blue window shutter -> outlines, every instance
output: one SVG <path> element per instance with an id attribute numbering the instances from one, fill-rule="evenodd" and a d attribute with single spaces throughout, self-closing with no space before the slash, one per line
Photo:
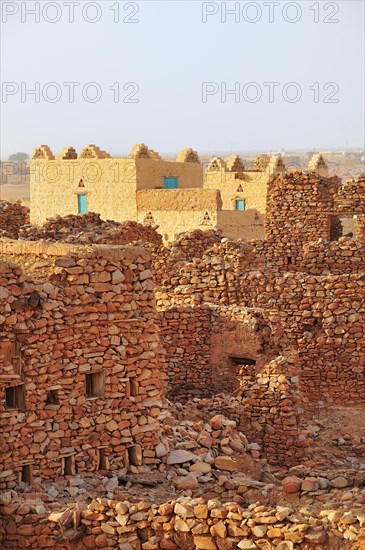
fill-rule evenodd
<path id="1" fill-rule="evenodd" d="M 167 189 L 174 189 L 178 188 L 178 177 L 164 177 L 164 188 Z"/>
<path id="2" fill-rule="evenodd" d="M 80 214 L 87 213 L 87 208 L 86 195 L 84 194 L 79 194 L 78 197 L 78 213 Z"/>

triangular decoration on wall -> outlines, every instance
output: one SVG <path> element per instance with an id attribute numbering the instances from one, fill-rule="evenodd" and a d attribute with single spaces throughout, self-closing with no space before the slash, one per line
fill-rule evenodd
<path id="1" fill-rule="evenodd" d="M 145 225 L 155 225 L 155 221 L 153 216 L 151 212 L 148 212 L 144 218 L 143 223 Z"/>
<path id="2" fill-rule="evenodd" d="M 243 188 L 242 188 L 241 184 L 240 184 L 237 190 L 237 193 L 242 192 L 243 192 Z"/>
<path id="3" fill-rule="evenodd" d="M 209 212 L 206 212 L 202 221 L 201 225 L 212 225 L 211 219 L 208 213 Z"/>

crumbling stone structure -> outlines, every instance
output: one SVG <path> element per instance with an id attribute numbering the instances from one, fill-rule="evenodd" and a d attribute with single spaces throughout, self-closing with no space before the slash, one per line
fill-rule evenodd
<path id="1" fill-rule="evenodd" d="M 64 550 L 85 550 L 89 548 L 138 548 L 149 547 L 169 550 L 184 549 L 207 550 L 245 548 L 254 550 L 254 546 L 268 548 L 273 545 L 280 550 L 292 549 L 305 550 L 309 548 L 348 550 L 361 547 L 364 537 L 363 511 L 359 508 L 349 511 L 330 508 L 320 511 L 306 507 L 306 514 L 296 513 L 290 504 L 269 506 L 256 503 L 244 507 L 234 502 L 222 502 L 216 499 L 190 498 L 174 499 L 158 504 L 141 501 L 135 503 L 98 498 L 86 506 L 79 504 L 77 509 L 71 507 L 39 516 L 34 512 L 27 515 L 25 523 L 22 515 L 29 505 L 17 502 L 6 506 L 10 519 L 8 523 L 14 533 L 6 535 L 16 544 L 24 537 L 32 544 L 42 548 L 54 547 Z M 288 478 L 292 485 L 296 483 L 305 487 L 313 478 L 308 481 L 294 477 Z M 23 519 L 23 526 L 17 524 L 18 517 Z"/>
<path id="2" fill-rule="evenodd" d="M 360 174 L 355 181 L 350 181 L 343 185 L 340 179 L 336 176 L 330 178 L 322 176 L 314 172 L 305 173 L 301 172 L 279 174 L 271 178 L 269 182 L 265 223 L 266 240 L 263 244 L 262 250 L 270 263 L 283 271 L 298 270 L 304 259 L 304 246 L 319 239 L 326 241 L 338 240 L 342 235 L 341 217 L 363 216 L 365 212 L 365 176 Z M 362 231 L 358 225 L 357 232 Z M 352 255 L 349 248 L 348 256 Z M 357 234 L 351 235 L 357 239 Z"/>
<path id="3" fill-rule="evenodd" d="M 0 357 L 2 366 L 0 392 L 1 457 L 0 489 L 11 488 L 21 481 L 30 482 L 34 476 L 49 479 L 75 474 L 92 475 L 97 470 L 115 470 L 128 464 L 137 465 L 159 463 L 154 450 L 159 442 L 159 423 L 157 419 L 164 405 L 163 395 L 164 375 L 161 369 L 159 337 L 155 321 L 154 297 L 150 255 L 145 249 L 136 247 L 91 246 L 87 247 L 19 241 L 1 243 L 2 250 L 0 300 Z"/>

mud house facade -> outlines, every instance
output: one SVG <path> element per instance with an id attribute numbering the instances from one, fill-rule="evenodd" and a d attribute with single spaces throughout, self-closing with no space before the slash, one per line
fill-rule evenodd
<path id="1" fill-rule="evenodd" d="M 202 165 L 196 152 L 189 148 L 185 149 L 178 154 L 175 161 L 163 160 L 160 155 L 143 144 L 134 146 L 128 158 L 113 158 L 94 144 L 87 146 L 78 155 L 73 147 L 66 147 L 56 158 L 47 145 L 37 147 L 31 159 L 31 210 L 30 221 L 35 225 L 41 225 L 50 217 L 97 212 L 104 218 L 119 221 L 134 220 L 146 225 L 157 226 L 165 241 L 172 241 L 179 233 L 197 229 L 221 229 L 224 235 L 233 238 L 255 239 L 264 237 L 264 221 L 268 180 L 273 174 L 285 172 L 286 168 L 280 156 L 259 155 L 252 166 L 246 169 L 239 155 L 233 155 L 225 161 L 217 157 L 212 158 L 204 173 Z M 310 170 L 327 170 L 321 155 L 316 155 L 309 166 Z"/>

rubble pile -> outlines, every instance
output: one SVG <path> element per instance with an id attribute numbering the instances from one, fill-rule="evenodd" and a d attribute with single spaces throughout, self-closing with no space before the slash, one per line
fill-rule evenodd
<path id="1" fill-rule="evenodd" d="M 4 237 L 10 239 L 17 239 L 19 235 L 19 231 L 20 227 L 29 222 L 29 208 L 22 205 L 20 200 L 14 203 L 9 202 L 4 200 L 0 200 L 0 238 Z"/>
<path id="2" fill-rule="evenodd" d="M 151 243 L 159 246 L 162 242 L 162 236 L 156 232 L 156 228 L 140 224 L 134 221 L 118 222 L 109 220 L 105 221 L 101 219 L 100 214 L 90 212 L 82 215 L 68 215 L 64 217 L 58 216 L 55 218 L 51 218 L 40 228 L 29 224 L 22 227 L 19 232 L 19 238 L 34 241 L 39 240 L 86 244 L 92 243 L 105 244 L 118 244 L 122 245 L 134 242 L 141 241 Z"/>

